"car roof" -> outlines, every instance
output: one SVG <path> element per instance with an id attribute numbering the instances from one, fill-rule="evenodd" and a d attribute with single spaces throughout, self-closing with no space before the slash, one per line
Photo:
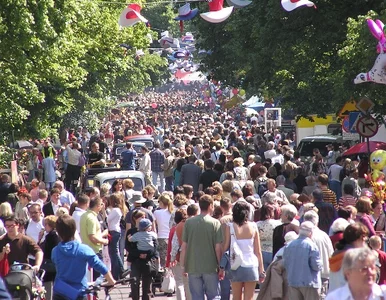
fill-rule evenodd
<path id="1" fill-rule="evenodd" d="M 317 140 L 323 140 L 332 141 L 332 142 L 337 140 L 341 140 L 342 138 L 342 136 L 336 135 L 320 134 L 322 135 L 314 135 L 305 137 L 300 141 L 304 141 Z"/>
<path id="2" fill-rule="evenodd" d="M 151 135 L 131 135 L 133 136 L 129 136 L 125 137 L 125 140 L 154 140 L 153 136 Z"/>
<path id="3" fill-rule="evenodd" d="M 131 142 L 133 146 L 139 146 L 139 147 L 147 145 L 143 142 L 135 141 L 132 142 Z M 126 142 L 124 143 L 117 143 L 113 146 L 119 147 L 126 146 Z"/>
<path id="4" fill-rule="evenodd" d="M 135 178 L 140 178 L 144 180 L 144 176 L 142 172 L 138 171 L 128 170 L 126 171 L 118 171 L 106 172 L 97 174 L 94 178 L 94 180 L 99 180 L 97 181 L 103 182 L 110 179 L 116 179 Z"/>

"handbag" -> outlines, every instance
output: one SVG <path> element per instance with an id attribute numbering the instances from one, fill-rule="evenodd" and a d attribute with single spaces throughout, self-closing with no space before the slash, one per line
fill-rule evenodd
<path id="1" fill-rule="evenodd" d="M 0 262 L 0 274 L 3 278 L 9 273 L 10 269 L 8 258 L 8 254 L 6 253 L 5 253 L 3 258 Z"/>
<path id="2" fill-rule="evenodd" d="M 236 270 L 241 266 L 243 259 L 243 254 L 238 244 L 237 243 L 237 239 L 235 235 L 234 227 L 233 223 L 229 223 L 231 239 L 230 248 L 230 264 L 231 270 Z"/>
<path id="3" fill-rule="evenodd" d="M 69 300 L 77 300 L 79 296 L 81 291 L 73 287 L 69 284 L 57 277 L 56 277 L 53 288 L 54 294 L 58 294 L 64 297 Z"/>
<path id="4" fill-rule="evenodd" d="M 56 273 L 56 269 L 55 265 L 52 261 L 51 259 L 44 259 L 42 265 L 41 264 L 41 269 L 45 270 L 48 273 Z"/>
<path id="5" fill-rule="evenodd" d="M 172 272 L 169 270 L 167 270 L 162 282 L 161 288 L 161 292 L 162 291 L 166 293 L 172 293 L 175 291 L 176 283 L 175 279 Z"/>

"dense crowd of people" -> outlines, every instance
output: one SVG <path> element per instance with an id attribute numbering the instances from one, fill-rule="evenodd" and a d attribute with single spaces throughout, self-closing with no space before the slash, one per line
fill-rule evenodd
<path id="1" fill-rule="evenodd" d="M 59 155 L 48 142 L 34 152 L 27 185 L 21 188 L 6 175 L 1 176 L 0 190 L 1 248 L 0 260 L 6 257 L 11 265 L 15 262 L 30 263 L 35 269 L 46 268 L 46 286 L 49 298 L 62 299 L 63 287 L 67 285 L 78 291 L 82 298 L 87 287 L 86 263 L 93 267 L 94 280 L 101 274 L 112 284 L 118 279 L 129 276 L 134 279 L 131 284 L 131 298 L 149 300 L 154 274 L 165 274 L 171 271 L 176 282 L 175 292 L 177 299 L 231 299 L 254 299 L 256 284 L 261 285 L 257 299 L 383 299 L 386 295 L 386 253 L 382 251 L 382 237 L 386 222 L 382 199 L 376 199 L 363 177 L 368 168 L 365 159 L 343 159 L 337 145 L 329 145 L 327 157 L 322 157 L 320 149 L 315 149 L 311 161 L 305 163 L 293 148 L 294 136 L 279 129 L 265 130 L 259 114 L 247 118 L 242 110 L 224 111 L 211 109 L 200 96 L 200 87 L 190 90 L 173 90 L 163 93 L 151 91 L 124 99 L 136 105 L 111 111 L 99 132 L 92 134 L 85 128 L 65 130 L 61 133 L 62 149 Z M 122 169 L 142 171 L 146 185 L 141 192 L 135 191 L 133 181 L 129 178 L 100 186 L 87 188 L 73 197 L 72 182 L 79 180 L 83 166 L 103 168 L 112 157 L 113 145 L 123 141 L 126 136 L 149 134 L 154 138 L 153 149 L 143 145 L 139 154 L 129 141 L 118 159 Z M 63 169 L 63 181 L 57 179 L 59 169 Z"/>

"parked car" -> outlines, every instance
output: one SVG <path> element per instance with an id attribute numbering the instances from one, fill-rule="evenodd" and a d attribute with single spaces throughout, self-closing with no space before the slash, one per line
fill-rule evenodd
<path id="1" fill-rule="evenodd" d="M 114 161 L 120 158 L 120 156 L 123 150 L 126 149 L 126 143 L 118 143 L 114 145 L 112 153 L 112 160 L 114 160 Z M 141 150 L 141 146 L 142 147 L 146 145 L 144 142 L 132 142 L 133 149 L 137 152 L 137 157 L 135 158 L 136 164 L 137 166 L 137 162 L 138 158 L 142 156 Z"/>
<path id="2" fill-rule="evenodd" d="M 124 138 L 124 141 L 127 142 L 140 142 L 145 143 L 146 147 L 150 150 L 152 150 L 154 146 L 154 139 L 152 135 L 131 135 L 133 136 L 128 136 Z"/>
<path id="3" fill-rule="evenodd" d="M 142 191 L 142 190 L 145 186 L 145 178 L 142 172 L 136 171 L 109 171 L 111 172 L 106 172 L 100 173 L 96 175 L 91 179 L 87 179 L 85 188 L 94 186 L 100 188 L 102 184 L 107 183 L 111 184 L 112 185 L 115 180 L 118 179 L 125 179 L 129 178 L 133 181 L 134 185 L 134 190 L 137 191 Z"/>

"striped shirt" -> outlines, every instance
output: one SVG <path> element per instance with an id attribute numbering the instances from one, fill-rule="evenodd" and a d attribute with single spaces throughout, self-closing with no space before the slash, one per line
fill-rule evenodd
<path id="1" fill-rule="evenodd" d="M 323 201 L 327 203 L 331 203 L 334 207 L 336 210 L 337 208 L 337 201 L 335 192 L 327 188 L 321 188 L 323 195 Z"/>
<path id="2" fill-rule="evenodd" d="M 351 195 L 343 195 L 339 200 L 339 206 L 341 207 L 345 207 L 349 205 L 354 206 L 355 206 L 356 202 L 357 202 L 357 198 Z"/>

